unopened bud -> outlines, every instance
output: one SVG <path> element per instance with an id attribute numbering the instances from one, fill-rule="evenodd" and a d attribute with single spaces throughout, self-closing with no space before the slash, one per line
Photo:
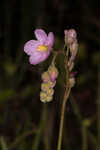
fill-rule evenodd
<path id="1" fill-rule="evenodd" d="M 56 84 L 56 80 L 53 82 L 49 81 L 48 83 L 50 88 L 53 88 Z"/>
<path id="2" fill-rule="evenodd" d="M 65 37 L 65 43 L 70 45 L 71 44 L 76 40 L 77 36 L 77 34 L 75 30 L 73 29 L 69 29 L 71 30 L 66 30 L 64 31 Z"/>
<path id="3" fill-rule="evenodd" d="M 53 97 L 51 96 L 47 96 L 46 101 L 47 102 L 49 102 L 53 100 Z"/>
<path id="4" fill-rule="evenodd" d="M 50 78 L 51 81 L 54 82 L 58 75 L 58 71 L 56 67 L 53 65 L 51 65 L 48 69 L 48 71 Z"/>
<path id="5" fill-rule="evenodd" d="M 47 93 L 43 92 L 40 92 L 40 101 L 44 103 L 52 101 L 53 97 L 52 96 L 48 96 Z"/>
<path id="6" fill-rule="evenodd" d="M 45 92 L 45 91 L 49 90 L 49 84 L 47 83 L 42 83 L 41 86 L 41 90 Z"/>
<path id="7" fill-rule="evenodd" d="M 49 96 L 52 96 L 54 93 L 54 91 L 51 87 L 47 92 L 48 97 Z"/>
<path id="8" fill-rule="evenodd" d="M 46 102 L 47 94 L 44 92 L 40 92 L 40 101 L 45 103 Z"/>
<path id="9" fill-rule="evenodd" d="M 69 83 L 71 88 L 75 85 L 75 78 L 74 77 L 69 79 Z"/>
<path id="10" fill-rule="evenodd" d="M 42 78 L 43 82 L 48 82 L 49 78 L 50 80 L 48 72 L 44 72 L 42 75 Z"/>

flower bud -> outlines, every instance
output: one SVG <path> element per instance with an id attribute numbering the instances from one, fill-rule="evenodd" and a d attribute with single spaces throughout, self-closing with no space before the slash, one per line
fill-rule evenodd
<path id="1" fill-rule="evenodd" d="M 53 63 L 48 69 L 48 71 L 47 71 L 42 74 L 42 78 L 43 82 L 41 85 L 40 100 L 40 101 L 45 102 L 43 103 L 50 102 L 53 98 L 54 91 L 53 87 L 54 87 L 56 83 L 56 79 L 58 75 L 58 71 L 54 65 Z"/>
<path id="2" fill-rule="evenodd" d="M 41 86 L 41 90 L 45 92 L 48 90 L 49 90 L 49 84 L 47 83 L 42 83 Z"/>
<path id="3" fill-rule="evenodd" d="M 46 93 L 41 91 L 40 94 L 40 101 L 45 103 L 46 102 L 47 94 Z"/>
<path id="4" fill-rule="evenodd" d="M 69 83 L 71 88 L 75 85 L 75 78 L 74 77 L 69 79 Z"/>
<path id="5" fill-rule="evenodd" d="M 56 85 L 56 79 L 54 82 L 48 81 L 49 87 L 52 88 Z"/>
<path id="6" fill-rule="evenodd" d="M 54 93 L 54 91 L 51 87 L 47 92 L 48 97 L 49 96 L 52 96 Z"/>
<path id="7" fill-rule="evenodd" d="M 48 96 L 47 93 L 44 92 L 40 92 L 40 101 L 45 103 L 48 102 L 52 101 L 53 97 L 52 96 Z"/>
<path id="8" fill-rule="evenodd" d="M 71 30 L 66 30 L 64 31 L 65 37 L 65 44 L 69 44 L 69 45 L 73 43 L 76 39 L 77 38 L 77 34 L 75 30 L 73 29 L 69 29 Z"/>
<path id="9" fill-rule="evenodd" d="M 48 68 L 48 72 L 50 77 L 50 81 L 53 82 L 54 82 L 58 75 L 58 71 L 56 67 L 53 65 L 52 65 Z"/>
<path id="10" fill-rule="evenodd" d="M 46 101 L 47 102 L 49 102 L 53 100 L 53 97 L 51 96 L 47 96 Z"/>
<path id="11" fill-rule="evenodd" d="M 43 82 L 48 82 L 49 79 L 50 81 L 50 78 L 48 72 L 45 72 L 42 74 L 42 78 Z"/>

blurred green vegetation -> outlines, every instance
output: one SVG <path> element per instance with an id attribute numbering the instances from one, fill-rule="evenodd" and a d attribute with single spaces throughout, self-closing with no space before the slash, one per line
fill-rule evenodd
<path id="1" fill-rule="evenodd" d="M 57 145 L 58 131 L 59 127 L 60 112 L 64 91 L 65 73 L 63 61 L 63 56 L 57 56 L 56 65 L 59 71 L 59 75 L 55 89 L 54 100 L 50 103 L 44 105 L 40 102 L 39 97 L 41 82 L 41 73 L 47 69 L 52 58 L 52 54 L 45 62 L 35 66 L 29 64 L 28 57 L 24 53 L 23 48 L 25 42 L 34 38 L 34 29 L 41 28 L 48 32 L 53 31 L 55 35 L 55 42 L 54 49 L 58 50 L 62 48 L 64 43 L 64 29 L 74 28 L 78 32 L 79 46 L 79 51 L 76 62 L 75 69 L 73 70 L 77 71 L 76 80 L 76 86 L 72 90 L 72 95 L 69 99 L 66 108 L 64 131 L 62 149 L 75 150 L 82 150 L 82 145 L 88 145 L 88 148 L 83 146 L 83 150 L 89 149 L 93 150 L 97 149 L 95 147 L 100 141 L 99 123 L 97 118 L 99 118 L 98 113 L 100 116 L 99 107 L 99 101 L 100 97 L 98 93 L 100 85 L 99 79 L 100 61 L 100 31 L 99 10 L 100 2 L 91 0 L 84 1 L 62 0 L 64 1 L 52 0 L 38 0 L 34 1 L 32 0 L 28 1 L 24 0 L 4 0 L 0 2 L 0 138 L 0 145 L 2 150 L 24 150 L 30 149 L 35 150 L 47 150 L 56 149 Z M 81 125 L 81 122 L 86 122 Z M 87 125 L 88 120 L 90 124 Z"/>

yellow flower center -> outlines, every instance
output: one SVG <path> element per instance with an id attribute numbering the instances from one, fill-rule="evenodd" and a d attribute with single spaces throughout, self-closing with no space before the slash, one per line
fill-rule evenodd
<path id="1" fill-rule="evenodd" d="M 48 46 L 40 45 L 38 47 L 38 51 L 41 52 L 49 51 L 48 50 Z"/>

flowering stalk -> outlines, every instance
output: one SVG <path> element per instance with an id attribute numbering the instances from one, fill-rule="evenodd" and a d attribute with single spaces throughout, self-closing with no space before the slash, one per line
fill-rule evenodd
<path id="1" fill-rule="evenodd" d="M 74 73 L 71 73 L 72 70 L 74 66 L 74 62 L 77 52 L 78 45 L 76 41 L 76 36 L 77 38 L 76 31 L 72 29 L 68 31 L 66 29 L 65 32 L 65 46 L 64 46 L 65 48 L 67 44 L 67 52 L 65 54 L 65 61 L 66 77 L 66 83 L 65 88 L 66 86 L 63 100 L 61 111 L 61 115 L 60 124 L 59 130 L 58 143 L 57 150 L 61 150 L 62 139 L 63 133 L 63 132 L 64 116 L 66 103 L 69 97 L 71 90 L 72 86 L 73 87 L 75 83 Z M 76 45 L 72 47 L 74 48 L 71 48 L 73 44 Z M 69 54 L 71 53 L 71 55 L 69 58 Z"/>
<path id="2" fill-rule="evenodd" d="M 58 145 L 57 150 L 61 150 L 61 146 L 62 140 L 63 131 L 64 117 L 65 109 L 66 103 L 68 99 L 71 89 L 71 86 L 70 88 L 66 88 L 63 101 L 61 112 L 61 116 L 60 125 L 59 132 Z"/>
<path id="3" fill-rule="evenodd" d="M 65 43 L 64 48 L 62 51 L 58 51 L 54 52 L 54 56 L 52 61 L 47 71 L 42 74 L 42 80 L 40 96 L 40 100 L 44 103 L 49 102 L 53 100 L 54 89 L 53 89 L 56 83 L 56 79 L 59 73 L 58 74 L 58 70 L 55 65 L 55 62 L 57 55 L 61 53 L 65 55 L 64 56 L 65 60 L 64 59 L 66 74 L 66 79 L 65 92 L 62 105 L 61 112 L 61 117 L 60 124 L 58 141 L 58 145 L 57 150 L 61 150 L 62 137 L 63 133 L 64 116 L 66 103 L 69 97 L 71 90 L 71 89 L 75 84 L 75 79 L 74 77 L 76 73 L 74 72 L 72 72 L 72 70 L 74 66 L 74 61 L 76 57 L 78 48 L 77 35 L 75 30 L 73 29 L 69 29 L 71 30 L 66 30 L 64 31 L 65 35 Z M 53 49 L 54 40 L 54 36 L 52 32 L 51 32 L 47 35 L 44 30 L 40 29 L 36 29 L 35 32 L 34 31 L 37 40 L 31 40 L 27 42 L 24 46 L 24 52 L 28 54 L 29 56 L 29 62 L 34 65 L 38 64 L 44 61 L 48 58 L 50 54 Z M 66 48 L 67 46 L 67 50 L 66 52 Z"/>
<path id="4" fill-rule="evenodd" d="M 71 87 L 70 87 L 68 79 L 69 79 L 69 70 L 68 67 L 67 67 L 67 63 L 65 65 L 65 68 L 68 69 L 68 70 L 67 70 L 66 83 L 66 87 L 64 96 L 63 101 L 62 108 L 61 109 L 61 113 L 60 126 L 59 131 L 58 144 L 57 150 L 61 150 L 61 146 L 62 140 L 63 131 L 64 117 L 66 103 L 68 99 L 71 89 Z M 65 59 L 66 61 L 67 62 L 66 58 L 67 58 L 65 55 Z"/>

